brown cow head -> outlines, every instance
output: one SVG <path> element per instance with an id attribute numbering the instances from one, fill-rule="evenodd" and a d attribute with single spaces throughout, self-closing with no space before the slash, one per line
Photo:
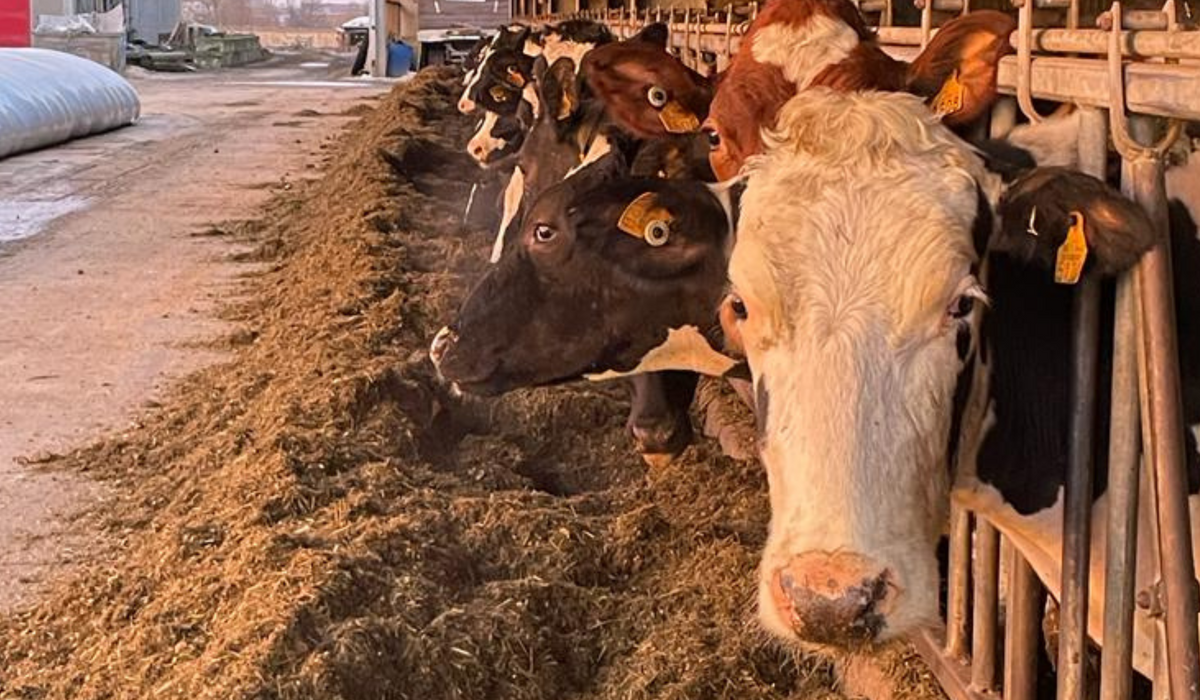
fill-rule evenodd
<path id="1" fill-rule="evenodd" d="M 844 91 L 868 90 L 909 91 L 935 103 L 950 126 L 965 125 L 984 113 L 994 99 L 998 59 L 1011 51 L 1007 38 L 1016 25 L 1011 18 L 999 12 L 981 11 L 948 22 L 910 66 L 889 57 L 880 48 L 851 3 L 834 0 L 786 0 L 771 4 L 756 20 L 728 71 L 720 80 L 704 130 L 710 135 L 712 168 L 721 180 L 735 176 L 749 157 L 762 151 L 762 130 L 772 128 L 779 110 L 785 102 L 805 88 L 822 86 Z"/>
<path id="2" fill-rule="evenodd" d="M 707 115 L 712 97 L 712 87 L 707 79 L 684 65 L 666 51 L 667 29 L 663 24 L 651 24 L 630 39 L 595 49 L 586 56 L 583 62 L 583 72 L 594 92 L 604 103 L 616 125 L 635 137 L 649 139 L 696 132 Z"/>

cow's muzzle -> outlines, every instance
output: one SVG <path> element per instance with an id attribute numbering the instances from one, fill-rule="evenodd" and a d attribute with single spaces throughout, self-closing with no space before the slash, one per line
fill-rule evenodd
<path id="1" fill-rule="evenodd" d="M 774 572 L 770 584 L 772 602 L 780 615 L 801 640 L 817 644 L 851 648 L 873 643 L 885 628 L 887 614 L 895 605 L 900 591 L 890 570 L 882 569 L 865 557 L 854 553 L 807 552 L 793 558 L 787 565 Z"/>

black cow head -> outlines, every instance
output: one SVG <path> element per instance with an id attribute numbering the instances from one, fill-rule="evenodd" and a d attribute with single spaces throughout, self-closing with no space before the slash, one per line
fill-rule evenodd
<path id="1" fill-rule="evenodd" d="M 624 176 L 617 157 L 600 161 L 543 193 L 528 210 L 516 237 L 468 297 L 456 320 L 440 332 L 430 353 L 443 376 L 468 391 L 485 394 L 500 393 L 517 387 L 557 382 L 608 369 L 623 371 L 634 368 L 646 353 L 662 342 L 672 327 L 715 323 L 715 308 L 723 286 L 728 228 L 726 213 L 717 198 L 701 183 Z"/>

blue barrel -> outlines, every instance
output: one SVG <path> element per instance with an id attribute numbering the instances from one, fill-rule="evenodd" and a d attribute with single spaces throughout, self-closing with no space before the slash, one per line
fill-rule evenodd
<path id="1" fill-rule="evenodd" d="M 388 54 L 387 70 L 386 73 L 388 77 L 399 77 L 405 75 L 411 70 L 413 57 L 414 53 L 412 48 L 403 42 L 394 42 L 389 45 Z"/>

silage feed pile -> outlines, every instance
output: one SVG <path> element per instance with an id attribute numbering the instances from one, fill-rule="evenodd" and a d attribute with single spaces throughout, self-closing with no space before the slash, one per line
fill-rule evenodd
<path id="1" fill-rule="evenodd" d="M 58 461 L 50 468 L 85 470 L 118 494 L 98 514 L 116 551 L 58 585 L 38 606 L 0 621 L 0 698 L 357 698 L 466 699 L 835 698 L 828 664 L 799 659 L 764 637 L 753 625 L 754 572 L 768 517 L 765 481 L 757 464 L 732 461 L 706 441 L 669 468 L 648 470 L 622 430 L 627 404 L 621 387 L 582 385 L 528 391 L 489 401 L 452 397 L 435 380 L 424 349 L 485 263 L 489 231 L 460 221 L 468 190 L 457 158 L 472 124 L 455 111 L 457 75 L 445 70 L 424 72 L 386 97 L 334 143 L 323 177 L 277 198 L 256 221 L 232 227 L 231 234 L 254 243 L 255 274 L 225 312 L 239 327 L 227 340 L 230 360 L 183 381 L 167 400 L 131 429 Z M 928 695 L 927 673 L 906 662 L 912 693 Z"/>

